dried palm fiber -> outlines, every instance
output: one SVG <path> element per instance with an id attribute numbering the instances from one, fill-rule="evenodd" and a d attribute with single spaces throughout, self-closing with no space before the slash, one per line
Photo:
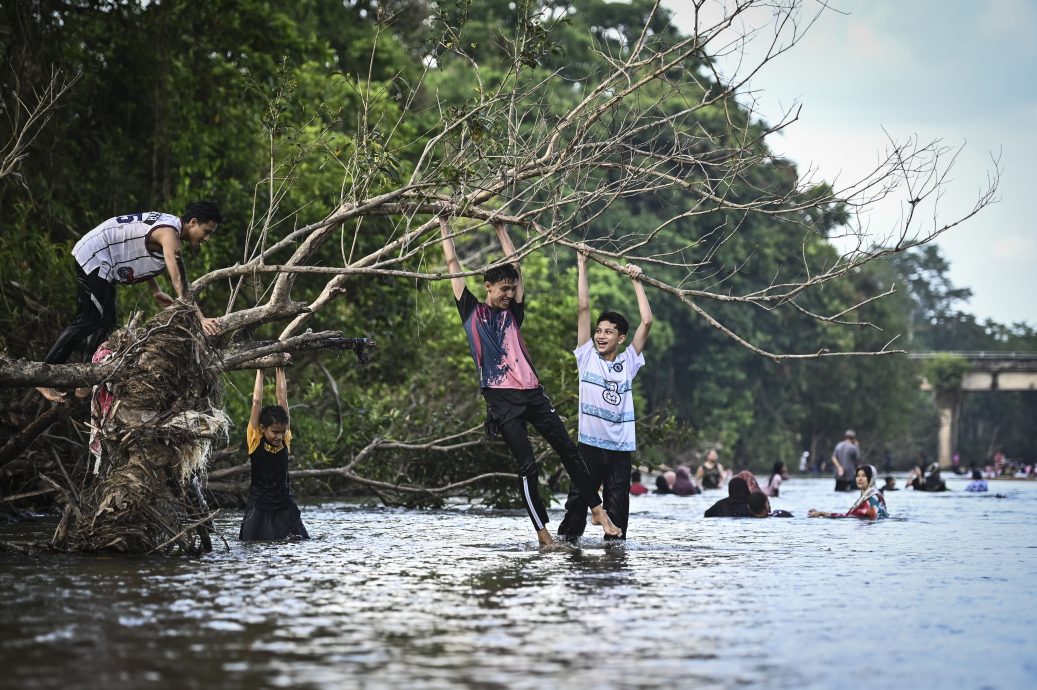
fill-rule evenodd
<path id="1" fill-rule="evenodd" d="M 208 345 L 192 306 L 180 304 L 157 314 L 140 328 L 119 330 L 107 341 L 117 368 L 110 381 L 115 402 L 103 425 L 98 429 L 103 453 L 99 473 L 78 496 L 71 496 L 54 538 L 57 545 L 68 550 L 85 552 L 112 551 L 139 555 L 157 550 L 191 553 L 196 552 L 194 526 L 208 515 L 192 498 L 189 485 L 193 476 L 204 478 L 213 441 L 226 439 L 229 420 L 221 408 L 220 363 L 215 350 Z"/>

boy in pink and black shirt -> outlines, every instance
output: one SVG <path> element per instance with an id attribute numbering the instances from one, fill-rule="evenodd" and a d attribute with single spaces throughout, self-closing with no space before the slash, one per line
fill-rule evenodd
<path id="1" fill-rule="evenodd" d="M 470 351 L 478 369 L 481 389 L 506 388 L 527 390 L 539 388 L 539 381 L 521 336 L 520 330 L 524 317 L 524 303 L 511 301 L 506 309 L 498 309 L 479 301 L 465 286 L 461 296 L 457 301 L 457 305 L 469 343 Z M 497 273 L 506 274 L 517 273 L 512 266 L 507 265 L 487 272 L 487 278 L 497 277 Z M 498 280 L 505 278 L 503 274 Z"/>
<path id="2" fill-rule="evenodd" d="M 577 448 L 543 390 L 521 336 L 520 328 L 524 319 L 523 290 L 521 275 L 516 265 L 506 264 L 490 269 L 484 276 L 486 299 L 480 302 L 466 286 L 446 220 L 440 217 L 442 242 L 453 291 L 479 376 L 481 392 L 487 404 L 489 422 L 496 427 L 518 465 L 520 485 L 523 500 L 542 547 L 554 542 L 546 527 L 549 518 L 538 491 L 539 468 L 527 432 L 527 424 L 532 424 L 559 454 L 572 481 L 592 511 L 592 521 L 603 526 L 606 535 L 619 536 L 622 532 L 613 525 L 602 508 L 600 498 Z M 515 249 L 503 225 L 494 225 L 505 255 L 515 255 Z"/>

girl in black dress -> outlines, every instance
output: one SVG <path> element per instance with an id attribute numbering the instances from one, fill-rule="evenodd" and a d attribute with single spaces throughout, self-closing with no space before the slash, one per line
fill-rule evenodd
<path id="1" fill-rule="evenodd" d="M 289 427 L 286 378 L 283 368 L 277 368 L 275 376 L 276 395 L 279 404 L 262 407 L 264 374 L 262 369 L 258 369 L 253 395 L 251 415 L 247 430 L 247 444 L 251 468 L 251 486 L 239 536 L 242 541 L 293 539 L 309 539 L 308 534 L 301 520 L 300 512 L 293 499 L 288 478 L 288 455 L 292 436 Z"/>

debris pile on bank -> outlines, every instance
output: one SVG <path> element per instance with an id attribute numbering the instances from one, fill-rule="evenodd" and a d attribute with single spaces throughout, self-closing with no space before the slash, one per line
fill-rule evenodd
<path id="1" fill-rule="evenodd" d="M 64 487 L 68 502 L 54 537 L 55 546 L 67 551 L 142 554 L 157 552 L 195 554 L 211 549 L 209 530 L 213 513 L 206 505 L 201 492 L 213 443 L 226 437 L 230 421 L 222 409 L 221 366 L 216 351 L 210 347 L 192 307 L 185 305 L 160 312 L 139 328 L 122 329 L 113 334 L 99 353 L 118 363 L 111 380 L 94 390 L 90 468 L 85 486 L 80 493 L 73 487 Z"/>

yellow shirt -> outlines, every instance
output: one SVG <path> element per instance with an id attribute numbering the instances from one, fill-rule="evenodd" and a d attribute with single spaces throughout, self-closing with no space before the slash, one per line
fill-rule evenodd
<path id="1" fill-rule="evenodd" d="M 258 449 L 263 437 L 261 431 L 250 422 L 247 427 L 246 440 L 247 440 L 248 454 L 250 455 Z M 284 446 L 289 448 L 292 436 L 289 428 L 285 433 L 284 442 Z M 273 447 L 265 443 L 265 448 L 268 452 L 275 453 L 281 449 Z"/>

